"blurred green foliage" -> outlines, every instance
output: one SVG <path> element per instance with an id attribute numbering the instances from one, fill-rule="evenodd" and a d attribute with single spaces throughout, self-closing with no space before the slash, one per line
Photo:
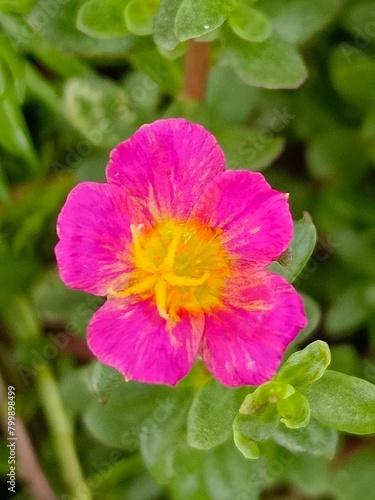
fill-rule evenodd
<path id="1" fill-rule="evenodd" d="M 373 438 L 350 436 L 374 431 L 375 323 L 375 3 L 366 0 L 65 0 L 0 0 L 0 256 L 1 376 L 17 387 L 17 412 L 31 432 L 37 457 L 55 493 L 67 494 L 50 431 L 40 424 L 42 404 L 38 384 L 45 364 L 53 368 L 86 480 L 94 498 L 117 500 L 186 499 L 205 500 L 298 498 L 352 500 L 372 500 L 374 488 L 375 447 Z M 316 342 L 288 358 L 275 380 L 259 388 L 227 389 L 211 379 L 198 361 L 190 375 L 175 389 L 124 382 L 115 371 L 93 361 L 84 343 L 87 322 L 102 300 L 66 288 L 58 278 L 53 253 L 56 217 L 71 187 L 83 180 L 104 181 L 104 169 L 110 149 L 133 133 L 143 123 L 170 116 L 183 116 L 212 130 L 225 151 L 229 169 L 262 170 L 274 187 L 289 193 L 296 226 L 291 265 L 272 264 L 275 271 L 284 274 L 302 293 L 310 323 L 290 348 L 289 354 L 318 338 L 331 343 L 331 368 L 324 342 Z M 209 45 L 209 73 L 204 100 L 197 102 L 184 95 L 185 57 L 191 40 Z M 30 486 L 19 478 L 16 499 L 30 499 Z M 1 439 L 0 466 L 4 489 L 8 464 Z M 40 338 L 33 334 L 40 327 Z"/>

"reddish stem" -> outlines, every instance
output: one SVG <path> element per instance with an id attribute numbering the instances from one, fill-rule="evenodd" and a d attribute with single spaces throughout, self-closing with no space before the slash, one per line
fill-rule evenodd
<path id="1" fill-rule="evenodd" d="M 209 60 L 210 54 L 210 42 L 196 42 L 190 39 L 185 60 L 185 76 L 183 94 L 186 98 L 200 101 L 204 101 L 205 96 L 207 80 L 210 68 Z"/>

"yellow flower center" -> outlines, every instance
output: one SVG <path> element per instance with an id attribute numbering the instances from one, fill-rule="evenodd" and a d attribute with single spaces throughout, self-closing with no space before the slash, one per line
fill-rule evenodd
<path id="1" fill-rule="evenodd" d="M 133 238 L 132 257 L 135 269 L 131 277 L 131 285 L 123 291 L 113 294 L 118 297 L 137 295 L 142 299 L 150 298 L 154 300 L 160 316 L 167 320 L 176 321 L 180 319 L 180 313 L 184 311 L 192 313 L 209 312 L 221 305 L 221 293 L 226 279 L 230 274 L 230 265 L 228 256 L 223 247 L 221 235 L 222 230 L 206 227 L 198 223 L 183 223 L 169 219 L 158 223 L 150 230 L 145 230 L 141 227 L 132 226 L 131 230 Z"/>

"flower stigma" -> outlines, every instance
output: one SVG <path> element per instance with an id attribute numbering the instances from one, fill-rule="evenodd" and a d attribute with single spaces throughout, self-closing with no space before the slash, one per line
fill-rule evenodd
<path id="1" fill-rule="evenodd" d="M 155 302 L 159 315 L 166 320 L 176 322 L 180 320 L 180 314 L 185 311 L 189 313 L 197 314 L 211 311 L 221 305 L 221 293 L 227 277 L 231 274 L 231 268 L 228 256 L 223 246 L 221 235 L 222 230 L 204 226 L 198 222 L 188 222 L 184 223 L 169 219 L 159 222 L 150 229 L 132 225 L 131 230 L 133 240 L 132 245 L 132 259 L 134 266 L 129 287 L 122 291 L 112 293 L 117 297 L 135 296 L 138 300 L 151 299 Z"/>

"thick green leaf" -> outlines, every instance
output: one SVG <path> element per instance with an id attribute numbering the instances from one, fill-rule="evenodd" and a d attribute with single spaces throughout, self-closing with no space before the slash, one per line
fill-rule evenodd
<path id="1" fill-rule="evenodd" d="M 150 427 L 157 425 L 160 420 L 168 419 L 171 411 L 168 395 L 172 391 L 166 387 L 144 385 L 131 382 L 124 382 L 116 385 L 110 395 L 106 404 L 101 404 L 97 399 L 88 407 L 83 416 L 84 422 L 93 436 L 106 445 L 117 449 L 133 451 L 139 447 L 139 435 L 142 425 L 146 424 Z"/>
<path id="2" fill-rule="evenodd" d="M 225 387 L 214 380 L 206 385 L 197 392 L 188 413 L 187 430 L 187 440 L 189 445 L 199 449 L 207 449 L 219 445 L 231 436 L 232 424 L 240 404 L 240 395 L 239 391 Z"/>
<path id="3" fill-rule="evenodd" d="M 225 46 L 224 57 L 233 67 L 241 79 L 250 85 L 272 89 L 285 88 L 295 88 L 301 85 L 307 76 L 307 70 L 301 57 L 295 48 L 287 42 L 275 37 L 271 37 L 260 43 L 246 43 L 238 37 L 233 36 L 227 38 Z"/>
<path id="4" fill-rule="evenodd" d="M 353 129 L 336 126 L 324 131 L 312 139 L 308 147 L 306 157 L 309 170 L 314 177 L 321 181 L 325 182 L 329 181 L 334 184 L 338 185 L 344 182 L 352 182 L 361 177 L 368 166 L 368 159 L 366 156 L 361 138 L 357 130 Z M 357 165 L 355 169 L 352 168 L 353 164 Z"/>
<path id="5" fill-rule="evenodd" d="M 310 403 L 311 415 L 322 423 L 339 430 L 355 434 L 366 434 L 375 433 L 375 385 L 361 379 L 343 374 L 333 371 L 327 370 L 322 378 L 308 387 L 305 391 Z"/>
<path id="6" fill-rule="evenodd" d="M 316 229 L 310 217 L 307 213 L 304 213 L 304 217 L 295 223 L 293 239 L 291 244 L 292 258 L 292 264 L 288 267 L 283 267 L 277 262 L 272 263 L 268 269 L 284 276 L 289 282 L 293 282 L 298 276 L 306 265 L 315 248 L 317 237 Z"/>
<path id="7" fill-rule="evenodd" d="M 347 30 L 354 36 L 356 41 L 361 48 L 366 45 L 375 43 L 374 32 L 374 22 L 373 18 L 374 12 L 374 4 L 372 0 L 356 0 L 358 1 L 348 3 L 343 10 L 340 19 Z M 359 37 L 362 40 L 358 40 Z"/>
<path id="8" fill-rule="evenodd" d="M 298 429 L 291 429 L 282 425 L 280 425 L 278 429 L 272 437 L 276 442 L 293 452 L 302 453 L 306 453 L 319 456 L 326 456 L 331 459 L 334 455 L 336 450 L 338 438 L 336 431 L 325 426 L 312 418 L 308 426 Z"/>
<path id="9" fill-rule="evenodd" d="M 361 357 L 355 348 L 355 347 L 349 344 L 340 344 L 331 347 L 331 356 L 332 358 L 330 366 L 330 370 L 337 371 L 349 375 L 361 378 L 365 373 L 365 369 L 363 361 Z"/>
<path id="10" fill-rule="evenodd" d="M 145 73 L 155 82 L 158 84 L 161 90 L 169 94 L 174 94 L 181 89 L 183 81 L 183 60 L 171 61 L 165 58 L 156 50 L 151 51 L 144 51 L 141 53 L 131 56 L 130 60 L 136 69 Z"/>
<path id="11" fill-rule="evenodd" d="M 243 454 L 245 458 L 250 459 L 255 459 L 259 458 L 260 453 L 259 448 L 256 442 L 252 440 L 247 438 L 242 434 L 238 430 L 234 429 L 234 442 L 239 451 Z"/>
<path id="12" fill-rule="evenodd" d="M 227 500 L 231 498 L 241 500 L 258 500 L 260 495 L 260 491 L 267 481 L 264 476 L 259 480 L 268 463 L 261 457 L 257 460 L 247 461 L 234 445 L 232 441 L 228 441 L 222 445 L 206 452 L 206 455 L 204 463 L 206 488 L 210 494 L 209 500 Z"/>
<path id="13" fill-rule="evenodd" d="M 66 115 L 74 127 L 87 138 L 87 142 L 84 146 L 84 153 L 76 152 L 77 157 L 87 156 L 87 151 L 92 151 L 93 145 L 108 148 L 116 145 L 132 133 L 135 127 L 135 116 L 128 106 L 128 97 L 124 89 L 107 79 L 96 77 L 77 77 L 67 80 L 64 91 L 64 102 Z"/>
<path id="14" fill-rule="evenodd" d="M 87 0 L 80 8 L 77 13 L 76 24 L 77 28 L 84 33 L 92 37 L 103 39 L 108 39 L 121 37 L 127 34 L 128 30 L 126 26 L 124 15 L 124 10 L 127 0 Z"/>
<path id="15" fill-rule="evenodd" d="M 59 385 L 64 404 L 70 410 L 75 413 L 83 413 L 91 404 L 95 403 L 95 398 L 90 388 L 90 378 L 91 366 L 72 370 L 65 373 Z"/>
<path id="16" fill-rule="evenodd" d="M 153 29 L 153 21 L 156 10 L 158 6 L 158 0 L 131 0 L 125 8 L 125 19 L 128 30 L 132 33 L 142 36 L 151 34 Z"/>
<path id="17" fill-rule="evenodd" d="M 228 21 L 231 28 L 237 36 L 251 42 L 261 42 L 267 39 L 271 35 L 272 29 L 271 25 L 267 17 L 260 11 L 245 4 L 240 4 L 231 14 Z"/>
<path id="18" fill-rule="evenodd" d="M 298 334 L 297 338 L 293 341 L 292 345 L 298 345 L 304 342 L 318 326 L 320 322 L 321 316 L 321 311 L 318 303 L 309 296 L 305 294 L 301 294 L 303 300 L 305 312 L 308 319 L 308 325 Z"/>
<path id="19" fill-rule="evenodd" d="M 310 412 L 309 403 L 305 395 L 299 392 L 297 392 L 289 397 L 278 401 L 277 406 L 279 412 L 282 417 L 280 420 L 281 423 L 285 424 L 285 426 L 291 429 L 297 429 L 305 427 L 309 424 L 310 418 Z"/>
<path id="20" fill-rule="evenodd" d="M 93 296 L 77 290 L 68 289 L 61 280 L 56 270 L 56 268 L 45 273 L 38 282 L 33 291 L 33 305 L 40 319 L 45 322 L 58 325 L 64 324 L 69 331 L 85 336 L 88 323 L 96 309 L 101 305 L 103 299 Z"/>
<path id="21" fill-rule="evenodd" d="M 284 147 L 284 138 L 275 136 L 271 130 L 263 129 L 248 129 L 236 127 L 220 129 L 215 130 L 215 135 L 219 143 L 224 150 L 226 156 L 228 169 L 241 169 L 261 171 L 268 167 L 282 152 Z"/>
<path id="22" fill-rule="evenodd" d="M 364 324 L 367 319 L 369 319 L 374 312 L 375 302 L 375 284 L 357 284 L 340 293 L 335 297 L 335 301 L 331 304 L 327 311 L 325 319 L 325 327 L 330 336 L 340 338 L 351 334 Z"/>
<path id="23" fill-rule="evenodd" d="M 36 0 L 0 0 L 0 11 L 7 12 L 11 12 L 19 14 L 27 14 L 33 6 L 34 5 Z"/>
<path id="24" fill-rule="evenodd" d="M 265 405 L 254 413 L 250 414 L 238 414 L 234 421 L 233 426 L 234 431 L 237 432 L 246 438 L 255 441 L 263 441 L 271 437 L 276 430 L 279 422 L 279 418 L 276 405 L 271 403 Z"/>
<path id="25" fill-rule="evenodd" d="M 120 38 L 104 40 L 91 37 L 80 31 L 76 26 L 76 20 L 79 9 L 84 5 L 86 0 L 65 0 L 56 4 L 56 0 L 38 0 L 28 16 L 28 20 L 33 28 L 47 40 L 61 50 L 81 56 L 97 58 L 110 57 L 123 57 L 124 55 L 139 49 L 143 49 L 151 45 L 150 40 L 132 35 L 126 35 Z M 123 20 L 123 9 L 120 16 Z M 119 17 L 117 11 L 116 18 Z"/>
<path id="26" fill-rule="evenodd" d="M 174 29 L 178 40 L 182 41 L 201 36 L 221 26 L 226 19 L 233 8 L 234 4 L 234 0 L 183 0 L 176 14 Z"/>
<path id="27" fill-rule="evenodd" d="M 22 294 L 27 293 L 35 282 L 41 270 L 39 262 L 34 258 L 30 256 L 24 255 L 17 256 L 12 252 L 7 249 L 0 247 L 0 282 L 3 284 L 0 288 L 0 301 L 6 301 L 11 294 Z"/>
<path id="28" fill-rule="evenodd" d="M 183 0 L 161 0 L 154 19 L 153 30 L 153 36 L 155 43 L 168 50 L 174 50 L 179 43 L 174 30 L 176 16 Z"/>
<path id="29" fill-rule="evenodd" d="M 92 390 L 95 396 L 99 397 L 99 398 L 102 403 L 107 401 L 110 394 L 114 388 L 117 383 L 124 380 L 123 375 L 113 368 L 109 366 L 103 364 L 97 361 L 92 368 L 90 381 Z"/>
<path id="30" fill-rule="evenodd" d="M 281 2 L 278 0 L 263 0 L 256 6 L 270 18 L 274 30 L 283 38 L 289 42 L 295 44 L 301 44 L 310 38 L 317 32 L 326 26 L 334 17 L 341 5 L 341 0 L 284 0 Z"/>
<path id="31" fill-rule="evenodd" d="M 278 372 L 275 379 L 289 384 L 297 388 L 309 385 L 322 377 L 326 370 L 330 362 L 330 351 L 328 345 L 324 341 L 317 340 L 302 350 L 292 354 L 283 365 Z"/>
<path id="32" fill-rule="evenodd" d="M 279 381 L 272 380 L 259 386 L 255 390 L 255 391 L 247 395 L 243 401 L 239 410 L 240 414 L 246 414 L 250 415 L 257 412 L 259 410 L 265 405 L 277 403 L 280 400 L 287 398 L 295 393 L 295 389 L 289 384 Z"/>
<path id="33" fill-rule="evenodd" d="M 163 408 L 161 412 L 155 414 L 154 418 L 149 418 L 143 423 L 140 435 L 140 447 L 143 459 L 152 474 L 158 482 L 164 483 L 170 481 L 174 474 L 174 457 L 177 451 L 185 429 L 187 412 L 191 403 L 189 390 L 177 389 L 163 402 Z"/>
<path id="34" fill-rule="evenodd" d="M 363 110 L 367 110 L 370 104 L 375 104 L 375 98 L 374 94 L 371 90 L 375 85 L 375 60 L 363 51 L 359 51 L 354 47 L 353 52 L 349 53 L 347 48 L 344 50 L 340 48 L 336 49 L 331 56 L 330 65 L 330 72 L 333 85 L 340 94 L 351 103 L 359 107 Z"/>
<path id="35" fill-rule="evenodd" d="M 15 156 L 24 158 L 32 171 L 38 171 L 39 164 L 29 130 L 16 94 L 17 87 L 14 87 L 13 77 L 7 64 L 0 59 L 0 145 L 7 151 Z"/>
<path id="36" fill-rule="evenodd" d="M 2 59 L 7 65 L 12 77 L 14 89 L 14 94 L 19 102 L 22 104 L 25 96 L 26 86 L 26 68 L 25 61 L 17 54 L 12 45 L 7 37 L 0 33 L 0 60 Z"/>
<path id="37" fill-rule="evenodd" d="M 236 125 L 244 122 L 254 108 L 259 95 L 260 89 L 246 85 L 242 80 L 240 80 L 230 67 L 226 66 L 217 65 L 211 69 L 208 79 L 205 101 L 209 109 L 212 120 L 221 127 Z"/>
<path id="38" fill-rule="evenodd" d="M 331 478 L 337 497 L 346 500 L 372 500 L 374 488 L 375 452 L 374 446 L 369 443 L 369 446 L 361 446 L 347 457 L 345 461 L 335 471 L 333 478 Z"/>

